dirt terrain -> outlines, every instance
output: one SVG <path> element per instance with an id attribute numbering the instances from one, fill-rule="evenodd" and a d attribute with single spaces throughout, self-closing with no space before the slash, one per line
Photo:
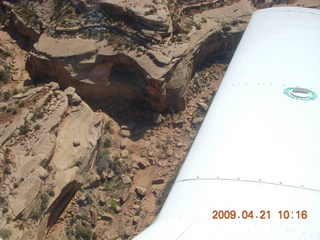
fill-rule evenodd
<path id="1" fill-rule="evenodd" d="M 112 240 L 131 239 L 151 224 L 165 200 L 220 84 L 239 40 L 254 10 L 267 7 L 295 5 L 320 9 L 319 0 L 242 0 L 148 1 L 95 1 L 73 0 L 67 3 L 59 0 L 29 1 L 12 1 L 0 3 L 0 183 L 0 239 L 101 239 Z"/>

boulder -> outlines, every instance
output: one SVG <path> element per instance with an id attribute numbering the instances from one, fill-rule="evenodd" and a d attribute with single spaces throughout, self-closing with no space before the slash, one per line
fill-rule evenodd
<path id="1" fill-rule="evenodd" d="M 146 194 L 146 189 L 142 187 L 138 186 L 135 188 L 135 191 L 137 195 L 140 199 L 144 198 Z"/>
<path id="2" fill-rule="evenodd" d="M 202 108 L 203 110 L 207 111 L 209 107 L 208 106 L 206 103 L 202 102 L 197 102 L 198 106 Z"/>
<path id="3" fill-rule="evenodd" d="M 133 181 L 131 179 L 128 175 L 124 175 L 123 177 L 122 175 L 122 183 L 125 184 L 129 184 Z"/>
<path id="4" fill-rule="evenodd" d="M 154 179 L 152 182 L 152 184 L 156 185 L 159 184 L 163 184 L 164 183 L 164 179 L 162 178 L 156 178 L 158 179 Z"/>
<path id="5" fill-rule="evenodd" d="M 130 137 L 131 135 L 131 134 L 130 130 L 126 129 L 121 129 L 120 132 L 120 136 L 125 138 L 126 137 Z"/>

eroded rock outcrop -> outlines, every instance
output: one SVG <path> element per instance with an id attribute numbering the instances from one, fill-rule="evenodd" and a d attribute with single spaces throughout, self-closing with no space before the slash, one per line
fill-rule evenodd
<path id="1" fill-rule="evenodd" d="M 1 187 L 1 196 L 6 199 L 4 203 L 9 212 L 5 215 L 11 217 L 17 224 L 31 224 L 27 229 L 15 230 L 12 235 L 22 239 L 42 239 L 49 228 L 53 226 L 76 192 L 83 183 L 83 177 L 91 168 L 94 163 L 96 153 L 98 149 L 103 127 L 103 116 L 93 112 L 90 108 L 75 92 L 71 87 L 64 91 L 58 90 L 58 86 L 55 82 L 36 89 L 31 89 L 24 93 L 18 93 L 8 102 L 9 106 L 13 100 L 18 98 L 24 102 L 24 109 L 18 112 L 16 118 L 22 120 L 1 125 L 2 130 L 1 141 L 2 149 L 5 159 L 5 165 L 4 183 Z M 40 228 L 33 224 L 40 221 Z M 4 212 L 1 218 L 5 222 Z"/>
<path id="2" fill-rule="evenodd" d="M 86 10 L 90 16 L 85 19 L 86 28 L 98 32 L 104 39 L 83 39 L 80 28 L 67 35 L 68 30 L 62 34 L 62 26 L 58 26 L 63 38 L 51 37 L 49 32 L 42 34 L 27 61 L 27 69 L 33 79 L 40 82 L 46 79 L 58 82 L 64 88 L 71 86 L 75 87 L 78 94 L 87 99 L 108 99 L 116 97 L 139 98 L 148 102 L 154 108 L 161 111 L 171 108 L 184 109 L 185 103 L 186 90 L 194 72 L 210 54 L 213 55 L 225 50 L 234 48 L 246 24 L 250 14 L 254 9 L 248 1 L 239 1 L 230 6 L 226 6 L 223 15 L 219 14 L 220 9 L 214 6 L 208 7 L 202 13 L 191 16 L 183 12 L 185 19 L 177 15 L 185 4 L 177 5 L 164 1 L 140 1 L 134 2 L 116 1 L 118 2 L 103 0 L 94 5 L 87 6 Z M 139 37 L 152 34 L 153 40 Z M 234 3 L 231 1 L 222 5 Z M 106 19 L 101 19 L 102 15 Z M 122 22 L 121 26 L 117 23 Z"/>

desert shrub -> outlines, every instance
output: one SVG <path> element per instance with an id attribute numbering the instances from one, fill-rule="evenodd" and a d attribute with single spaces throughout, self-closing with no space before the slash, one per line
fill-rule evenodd
<path id="1" fill-rule="evenodd" d="M 5 169 L 4 167 L 3 173 L 9 175 L 11 174 L 11 170 L 7 167 Z"/>
<path id="2" fill-rule="evenodd" d="M 55 195 L 54 191 L 52 190 L 48 190 L 47 192 L 50 197 L 54 197 Z"/>
<path id="3" fill-rule="evenodd" d="M 6 91 L 4 92 L 3 93 L 3 99 L 4 101 L 8 101 L 10 98 L 10 92 Z"/>
<path id="4" fill-rule="evenodd" d="M 76 239 L 80 239 L 89 240 L 92 238 L 92 232 L 90 230 L 83 226 L 79 225 L 78 224 L 75 228 L 75 235 Z"/>
<path id="5" fill-rule="evenodd" d="M 109 151 L 105 149 L 104 149 L 98 153 L 97 156 L 97 160 L 96 169 L 99 174 L 103 172 L 107 167 L 108 169 L 109 164 L 112 160 L 111 156 Z"/>
<path id="6" fill-rule="evenodd" d="M 40 219 L 41 215 L 42 214 L 38 211 L 34 211 L 30 214 L 30 218 L 36 221 L 38 221 Z"/>
<path id="7" fill-rule="evenodd" d="M 5 157 L 4 161 L 6 165 L 7 164 L 11 164 L 12 162 L 9 157 Z"/>
<path id="8" fill-rule="evenodd" d="M 40 124 L 36 124 L 34 128 L 36 131 L 39 130 L 40 130 L 41 126 Z"/>
<path id="9" fill-rule="evenodd" d="M 109 136 L 107 136 L 104 142 L 104 147 L 106 148 L 107 146 L 107 148 L 111 147 L 112 143 L 112 138 Z"/>
<path id="10" fill-rule="evenodd" d="M 30 130 L 28 125 L 26 124 L 28 123 L 25 123 L 19 127 L 19 134 L 22 135 L 26 135 Z"/>
<path id="11" fill-rule="evenodd" d="M 112 134 L 114 133 L 112 127 L 112 121 L 110 120 L 108 120 L 105 124 L 104 128 L 105 132 Z"/>
<path id="12" fill-rule="evenodd" d="M 113 199 L 111 202 L 111 204 L 109 208 L 108 208 L 111 213 L 115 214 L 116 213 L 116 209 L 119 205 L 119 203 L 115 200 Z"/>
<path id="13" fill-rule="evenodd" d="M 18 2 L 14 4 L 16 13 L 22 18 L 25 22 L 33 27 L 37 28 L 39 31 L 41 25 L 38 17 L 34 9 L 27 4 L 26 2 L 22 1 L 18 1 Z"/>
<path id="14" fill-rule="evenodd" d="M 42 211 L 45 211 L 48 205 L 49 199 L 49 195 L 46 193 L 42 193 L 40 197 L 41 201 L 40 208 Z"/>
<path id="15" fill-rule="evenodd" d="M 17 88 L 14 88 L 12 92 L 13 95 L 17 95 L 19 92 Z"/>
<path id="16" fill-rule="evenodd" d="M 25 102 L 23 101 L 21 101 L 18 103 L 18 107 L 21 108 L 25 106 Z"/>
<path id="17" fill-rule="evenodd" d="M 33 122 L 37 120 L 35 119 L 42 119 L 44 116 L 44 112 L 37 110 L 38 111 L 34 112 L 33 117 L 32 115 L 31 119 Z"/>
<path id="18" fill-rule="evenodd" d="M 82 219 L 88 222 L 90 222 L 90 218 L 88 214 L 87 213 L 83 213 L 81 216 Z"/>
<path id="19" fill-rule="evenodd" d="M 2 210 L 3 215 L 4 214 L 8 212 L 8 208 L 4 207 Z"/>
<path id="20" fill-rule="evenodd" d="M 85 195 L 86 201 L 89 203 L 87 204 L 92 204 L 93 202 L 93 200 L 90 194 L 88 193 L 86 193 Z"/>
<path id="21" fill-rule="evenodd" d="M 6 229 L 1 229 L 0 232 L 0 237 L 3 239 L 9 239 L 12 234 L 12 232 L 10 230 Z"/>
<path id="22" fill-rule="evenodd" d="M 44 104 L 47 105 L 52 99 L 52 95 L 50 95 L 45 99 Z"/>
<path id="23" fill-rule="evenodd" d="M 154 14 L 158 11 L 157 10 L 153 5 L 152 8 L 144 13 L 145 16 Z"/>

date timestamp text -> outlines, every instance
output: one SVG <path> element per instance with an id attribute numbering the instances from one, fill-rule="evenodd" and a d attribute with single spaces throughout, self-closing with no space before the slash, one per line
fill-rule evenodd
<path id="1" fill-rule="evenodd" d="M 215 210 L 211 213 L 213 213 L 212 219 L 265 219 L 270 219 L 274 218 L 283 219 L 307 219 L 308 215 L 307 211 L 305 210 L 292 211 L 286 210 L 281 210 L 277 212 L 272 212 L 269 210 L 263 210 L 259 211 L 247 210 L 240 211 L 230 210 Z"/>

